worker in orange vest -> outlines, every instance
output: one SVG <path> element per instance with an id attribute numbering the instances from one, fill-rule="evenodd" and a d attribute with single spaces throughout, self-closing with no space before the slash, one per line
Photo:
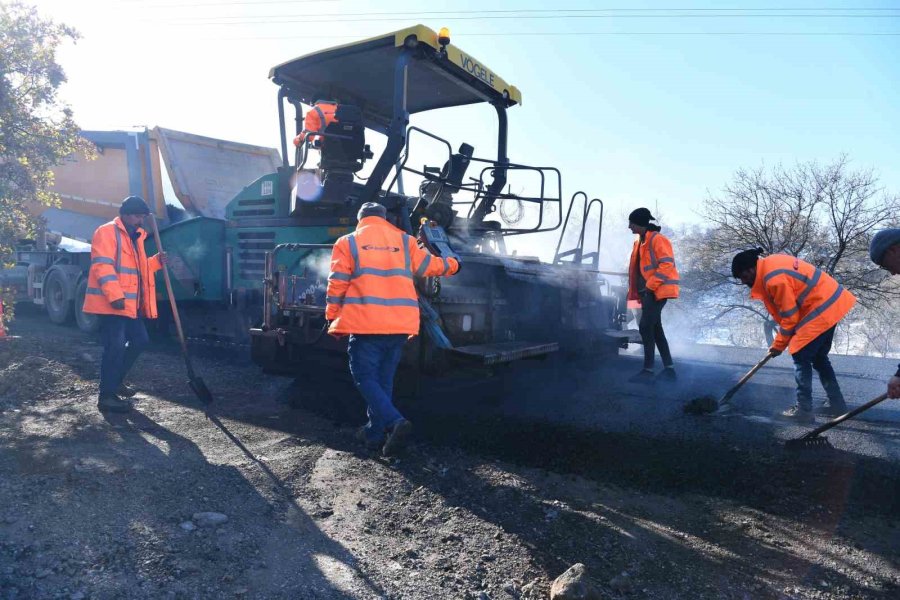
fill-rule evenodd
<path id="1" fill-rule="evenodd" d="M 872 261 L 893 275 L 900 275 L 900 229 L 895 228 L 879 231 L 872 239 L 870 245 L 870 256 Z M 900 398 L 900 365 L 898 371 L 888 380 L 887 393 L 889 398 Z"/>
<path id="2" fill-rule="evenodd" d="M 93 234 L 91 248 L 91 264 L 83 309 L 87 313 L 99 315 L 101 336 L 104 348 L 101 364 L 98 408 L 102 411 L 127 412 L 132 405 L 120 396 L 133 396 L 135 391 L 124 383 L 124 378 L 149 340 L 143 318 L 157 319 L 157 312 L 154 274 L 166 263 L 166 255 L 161 253 L 148 258 L 143 247 L 148 233 L 141 227 L 150 210 L 144 200 L 136 196 L 128 196 L 122 203 L 119 210 L 120 216 L 98 228 Z"/>
<path id="3" fill-rule="evenodd" d="M 299 146 L 307 140 L 314 144 L 322 140 L 322 135 L 329 124 L 336 121 L 335 113 L 337 112 L 338 106 L 337 102 L 320 100 L 313 105 L 311 109 L 306 115 L 304 119 L 304 127 L 302 132 L 294 138 L 293 142 L 295 146 Z"/>
<path id="4" fill-rule="evenodd" d="M 358 223 L 356 231 L 340 238 L 333 247 L 331 267 L 326 294 L 326 319 L 330 322 L 329 333 L 338 336 L 349 335 L 348 348 L 350 370 L 356 386 L 367 403 L 368 423 L 358 434 L 371 450 L 382 445 L 382 453 L 387 456 L 396 452 L 410 433 L 411 425 L 398 411 L 392 403 L 393 380 L 407 339 L 419 333 L 420 322 L 418 297 L 414 284 L 414 277 L 452 276 L 459 270 L 459 262 L 454 258 L 443 258 L 435 256 L 419 246 L 416 239 L 387 222 L 385 206 L 369 202 L 363 204 L 358 213 Z"/>
<path id="5" fill-rule="evenodd" d="M 777 356 L 787 349 L 791 353 L 794 364 L 797 389 L 797 404 L 781 414 L 802 423 L 811 423 L 815 421 L 812 405 L 812 369 L 816 370 L 828 397 L 828 403 L 822 407 L 821 412 L 840 415 L 846 412 L 846 404 L 828 356 L 831 348 L 837 323 L 849 312 L 856 302 L 855 297 L 830 276 L 811 264 L 789 255 L 779 254 L 761 257 L 763 250 L 759 248 L 738 253 L 732 260 L 732 275 L 751 288 L 750 297 L 762 301 L 779 326 L 775 339 L 769 351 L 772 356 Z"/>
<path id="6" fill-rule="evenodd" d="M 631 302 L 639 301 L 641 309 L 639 328 L 644 349 L 643 369 L 630 381 L 651 383 L 655 376 L 653 371 L 655 355 L 657 347 L 664 367 L 659 376 L 672 380 L 676 379 L 676 373 L 661 319 L 662 310 L 668 300 L 679 297 L 679 276 L 677 271 L 671 242 L 660 232 L 662 228 L 650 222 L 656 220 L 647 208 L 638 208 L 629 214 L 629 229 L 639 236 L 635 241 L 629 264 L 629 288 L 627 300 Z"/>

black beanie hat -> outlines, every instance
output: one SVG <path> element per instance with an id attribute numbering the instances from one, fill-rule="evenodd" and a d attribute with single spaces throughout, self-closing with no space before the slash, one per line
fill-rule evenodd
<path id="1" fill-rule="evenodd" d="M 756 248 L 742 251 L 734 256 L 731 269 L 733 278 L 739 278 L 743 272 L 755 266 L 760 256 L 765 251 L 761 248 Z"/>
<path id="2" fill-rule="evenodd" d="M 137 196 L 129 196 L 123 200 L 119 210 L 120 215 L 150 214 L 151 211 L 145 201 L 141 198 Z"/>
<path id="3" fill-rule="evenodd" d="M 647 227 L 650 225 L 650 221 L 655 219 L 647 208 L 643 207 L 636 209 L 629 214 L 629 222 L 642 227 Z"/>

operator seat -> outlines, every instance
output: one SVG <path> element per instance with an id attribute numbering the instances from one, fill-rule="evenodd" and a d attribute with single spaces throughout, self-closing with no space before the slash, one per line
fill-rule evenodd
<path id="1" fill-rule="evenodd" d="M 319 167 L 325 172 L 325 179 L 333 178 L 352 179 L 352 174 L 361 170 L 365 161 L 373 156 L 369 146 L 365 144 L 365 128 L 361 111 L 357 106 L 340 104 L 334 114 L 334 120 L 326 125 L 320 144 L 321 159 Z"/>

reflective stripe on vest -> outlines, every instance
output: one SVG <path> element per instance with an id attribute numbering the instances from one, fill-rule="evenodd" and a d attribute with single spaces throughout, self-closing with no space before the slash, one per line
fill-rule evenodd
<path id="1" fill-rule="evenodd" d="M 663 282 L 662 285 L 680 285 L 680 280 L 676 279 L 671 279 L 664 274 L 660 273 L 656 273 L 654 276 L 658 278 Z"/>
<path id="2" fill-rule="evenodd" d="M 417 270 L 416 275 L 419 277 L 423 277 L 427 269 L 430 264 L 432 256 L 428 253 L 420 266 Z"/>
<path id="3" fill-rule="evenodd" d="M 111 258 L 103 257 L 96 257 L 92 259 L 91 264 L 104 264 L 115 265 L 115 261 Z"/>
<path id="4" fill-rule="evenodd" d="M 350 281 L 352 275 L 338 272 L 331 272 L 328 277 L 328 279 L 338 280 L 345 281 Z"/>
<path id="5" fill-rule="evenodd" d="M 402 242 L 404 254 L 404 267 L 410 278 L 412 277 L 411 268 L 411 258 L 409 248 L 409 244 L 412 238 L 406 234 L 402 234 Z"/>
<path id="6" fill-rule="evenodd" d="M 411 259 L 408 244 L 409 236 L 404 234 L 403 239 L 403 247 L 405 268 L 383 269 L 372 267 L 360 267 L 359 262 L 359 253 L 354 234 L 348 237 L 351 254 L 354 264 L 353 272 L 349 275 L 347 280 L 353 279 L 365 275 L 370 275 L 382 277 L 403 276 L 407 277 L 411 279 L 413 275 L 411 271 Z M 343 279 L 343 277 L 335 277 L 335 279 Z"/>
<path id="7" fill-rule="evenodd" d="M 650 266 L 655 270 L 658 266 L 658 261 L 655 252 L 653 248 L 652 241 L 656 234 L 656 232 L 651 232 L 648 236 L 646 244 L 650 254 L 651 264 Z"/>
<path id="8" fill-rule="evenodd" d="M 117 275 L 105 275 L 107 276 L 103 276 L 98 279 L 98 284 L 102 286 L 105 283 L 119 279 Z"/>
<path id="9" fill-rule="evenodd" d="M 670 263 L 675 264 L 675 261 L 673 257 L 664 257 L 660 259 L 657 259 L 655 251 L 652 246 L 652 240 L 658 232 L 650 232 L 646 241 L 646 245 L 650 255 L 651 263 L 643 268 L 644 272 L 659 268 L 660 263 Z"/>
<path id="10" fill-rule="evenodd" d="M 88 287 L 86 290 L 86 294 L 95 295 L 103 295 L 102 289 Z M 137 300 L 139 294 L 135 293 L 124 293 L 124 299 Z"/>
<path id="11" fill-rule="evenodd" d="M 116 249 L 115 270 L 118 274 L 120 272 L 121 258 L 122 251 L 121 244 L 121 235 L 117 225 L 114 222 L 113 226 L 115 230 L 116 238 Z"/>
<path id="12" fill-rule="evenodd" d="M 839 284 L 834 293 L 825 302 L 801 319 L 795 328 L 791 330 L 786 330 L 782 328 L 779 328 L 782 333 L 787 336 L 792 336 L 802 327 L 814 319 L 819 316 L 838 300 L 842 294 L 844 290 L 843 286 Z"/>
<path id="13" fill-rule="evenodd" d="M 344 305 L 348 304 L 365 305 L 397 306 L 419 307 L 418 300 L 403 298 L 383 298 L 374 296 L 348 297 L 341 298 L 339 297 L 330 296 L 325 299 L 327 303 Z"/>
<path id="14" fill-rule="evenodd" d="M 784 274 L 796 279 L 805 283 L 806 287 L 797 298 L 796 306 L 786 311 L 779 311 L 779 315 L 783 318 L 787 318 L 798 312 L 805 300 L 819 282 L 823 271 L 816 267 L 811 279 L 798 272 L 787 269 L 778 269 L 768 274 L 764 277 L 764 284 L 772 278 L 780 274 Z M 770 294 L 770 299 L 774 305 L 774 299 Z M 792 335 L 792 333 L 786 335 Z"/>
<path id="15" fill-rule="evenodd" d="M 351 256 L 354 264 L 352 274 L 351 272 L 351 277 L 355 277 L 357 272 L 359 268 L 359 254 L 354 235 L 351 234 L 348 238 L 348 242 L 350 247 Z"/>

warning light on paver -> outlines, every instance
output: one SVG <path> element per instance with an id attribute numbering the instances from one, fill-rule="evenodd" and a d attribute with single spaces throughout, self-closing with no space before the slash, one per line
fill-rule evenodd
<path id="1" fill-rule="evenodd" d="M 447 46 L 450 42 L 450 32 L 448 27 L 442 27 L 439 31 L 438 37 L 438 41 L 441 46 Z"/>

